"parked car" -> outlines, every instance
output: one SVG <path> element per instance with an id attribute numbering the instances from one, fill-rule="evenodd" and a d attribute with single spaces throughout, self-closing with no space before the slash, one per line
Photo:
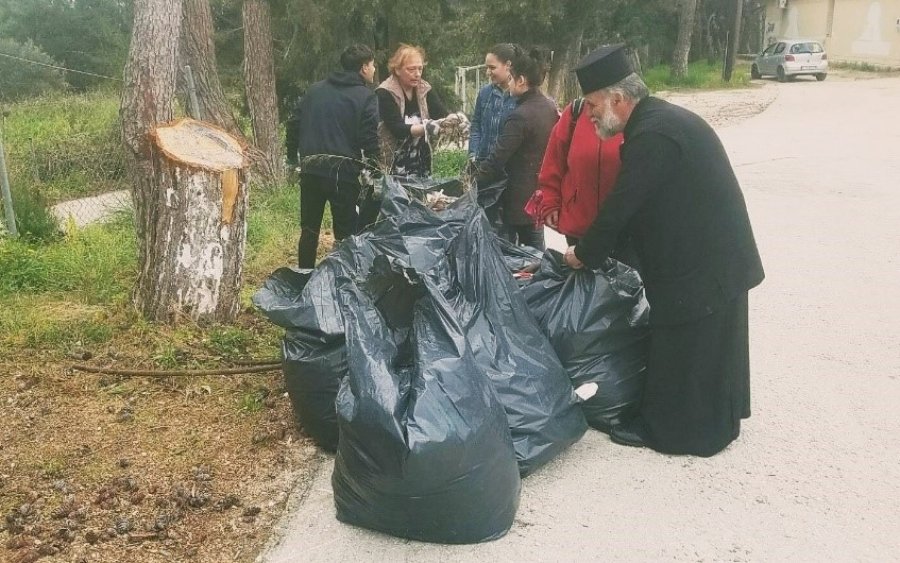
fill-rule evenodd
<path id="1" fill-rule="evenodd" d="M 779 40 L 772 44 L 757 56 L 751 67 L 751 77 L 757 79 L 767 75 L 775 76 L 781 83 L 800 75 L 814 75 L 818 81 L 826 80 L 828 69 L 827 54 L 819 41 L 794 39 L 791 40 Z"/>

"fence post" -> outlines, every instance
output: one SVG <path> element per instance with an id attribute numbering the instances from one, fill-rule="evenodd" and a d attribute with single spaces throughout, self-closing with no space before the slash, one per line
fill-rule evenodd
<path id="1" fill-rule="evenodd" d="M 12 237 L 17 237 L 18 233 L 9 182 L 5 156 L 5 151 L 2 138 L 3 134 L 2 127 L 0 127 L 0 190 L 2 190 L 3 204 L 5 212 L 6 222 L 6 227 Z"/>
<path id="2" fill-rule="evenodd" d="M 190 65 L 185 65 L 184 69 L 189 98 L 190 111 L 191 117 L 198 120 L 202 120 L 203 118 L 200 111 L 193 74 Z"/>

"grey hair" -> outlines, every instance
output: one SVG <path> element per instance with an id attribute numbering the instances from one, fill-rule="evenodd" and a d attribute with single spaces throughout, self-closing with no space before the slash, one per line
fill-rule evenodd
<path id="1" fill-rule="evenodd" d="M 632 101 L 637 102 L 646 97 L 650 94 L 648 87 L 637 73 L 632 73 L 618 82 L 606 88 L 602 89 L 606 96 L 615 93 L 620 93 L 623 97 Z"/>

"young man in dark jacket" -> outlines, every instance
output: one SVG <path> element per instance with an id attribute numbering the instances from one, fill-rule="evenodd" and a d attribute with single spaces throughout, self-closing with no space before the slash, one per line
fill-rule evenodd
<path id="1" fill-rule="evenodd" d="M 738 437 L 742 419 L 750 416 L 748 320 L 748 291 L 763 281 L 764 273 L 742 192 L 723 145 L 711 127 L 696 114 L 649 95 L 646 85 L 634 72 L 622 45 L 613 45 L 591 52 L 575 70 L 599 136 L 606 139 L 623 132 L 620 172 L 613 189 L 590 228 L 575 246 L 569 248 L 565 257 L 571 268 L 600 267 L 623 232 L 632 237 L 650 306 L 650 339 L 645 389 L 639 416 L 611 430 L 612 441 L 635 446 L 648 446 L 665 453 L 712 456 Z"/>
<path id="2" fill-rule="evenodd" d="M 298 246 L 298 263 L 301 268 L 313 268 L 315 264 L 320 230 L 326 201 L 330 203 L 335 239 L 340 240 L 355 233 L 357 228 L 357 202 L 361 188 L 359 178 L 362 160 L 377 158 L 379 148 L 377 135 L 378 111 L 376 94 L 366 85 L 373 83 L 375 74 L 374 55 L 371 49 L 364 45 L 352 45 L 343 52 L 340 59 L 343 70 L 334 72 L 326 79 L 311 85 L 286 127 L 288 162 L 292 165 L 300 164 L 300 212 L 301 234 Z"/>

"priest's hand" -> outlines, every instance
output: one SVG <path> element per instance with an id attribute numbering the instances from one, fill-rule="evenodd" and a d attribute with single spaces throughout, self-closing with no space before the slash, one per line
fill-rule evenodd
<path id="1" fill-rule="evenodd" d="M 564 257 L 566 264 L 570 267 L 574 269 L 580 269 L 584 267 L 583 262 L 577 258 L 574 251 L 575 247 L 573 246 L 569 246 L 566 251 Z"/>

